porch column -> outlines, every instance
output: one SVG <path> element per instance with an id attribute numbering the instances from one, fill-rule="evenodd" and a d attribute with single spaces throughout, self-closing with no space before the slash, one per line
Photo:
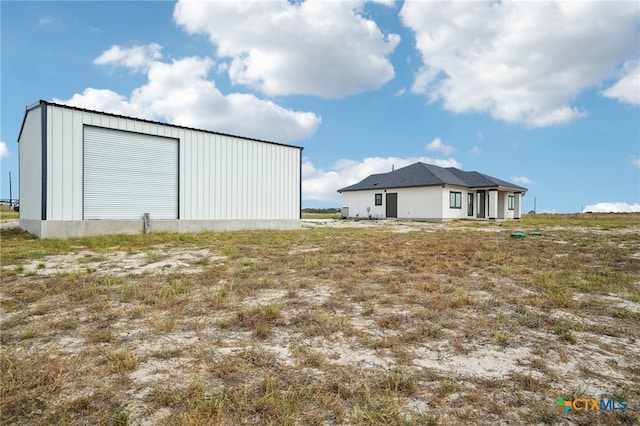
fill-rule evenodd
<path id="1" fill-rule="evenodd" d="M 489 193 L 489 206 L 488 210 L 489 214 L 489 220 L 496 220 L 498 216 L 498 191 L 496 190 L 490 190 Z"/>
<path id="2" fill-rule="evenodd" d="M 520 219 L 521 217 L 521 199 L 522 195 L 519 191 L 514 194 L 515 195 L 514 204 L 514 219 Z"/>

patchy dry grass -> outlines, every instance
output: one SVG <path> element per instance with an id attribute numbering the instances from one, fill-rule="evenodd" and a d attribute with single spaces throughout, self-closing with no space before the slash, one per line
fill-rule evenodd
<path id="1" fill-rule="evenodd" d="M 332 213 L 328 212 L 318 213 L 306 212 L 302 212 L 302 218 L 305 219 L 338 219 L 342 218 L 342 214 L 340 213 Z"/>
<path id="2" fill-rule="evenodd" d="M 332 424 L 377 425 L 498 424 L 640 424 L 640 217 L 636 215 L 555 216 L 495 224 L 463 221 L 446 224 L 381 221 L 317 223 L 292 232 L 265 231 L 186 235 L 159 234 L 59 240 L 36 240 L 15 229 L 2 230 L 0 404 L 1 424 Z M 623 398 L 629 406 L 623 411 L 558 413 L 553 406 L 559 398 Z M 540 231 L 542 236 L 513 240 L 508 236 L 513 230 Z"/>
<path id="3" fill-rule="evenodd" d="M 19 212 L 14 211 L 12 207 L 7 205 L 4 205 L 0 206 L 0 221 L 8 220 L 12 220 L 19 219 Z"/>

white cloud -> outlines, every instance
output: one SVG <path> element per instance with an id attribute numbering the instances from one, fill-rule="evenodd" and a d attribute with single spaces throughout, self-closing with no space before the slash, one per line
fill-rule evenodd
<path id="1" fill-rule="evenodd" d="M 533 183 L 533 181 L 528 178 L 524 176 L 513 176 L 512 175 L 511 180 L 516 183 L 525 185 Z"/>
<path id="2" fill-rule="evenodd" d="M 152 119 L 153 115 L 147 110 L 141 106 L 137 106 L 130 103 L 126 97 L 110 90 L 104 89 L 87 88 L 80 94 L 74 94 L 69 100 L 62 100 L 54 98 L 53 102 L 75 106 L 80 108 L 84 108 L 139 118 L 146 119 Z"/>
<path id="3" fill-rule="evenodd" d="M 635 61 L 635 63 L 628 62 L 625 66 L 626 71 L 624 76 L 616 83 L 601 93 L 603 96 L 609 98 L 616 99 L 620 101 L 634 105 L 640 105 L 640 61 Z"/>
<path id="4" fill-rule="evenodd" d="M 309 94 L 329 98 L 375 90 L 391 80 L 395 74 L 389 57 L 401 39 L 397 34 L 384 34 L 375 22 L 361 14 L 366 0 L 337 1 L 309 0 L 291 3 L 286 0 L 210 2 L 180 0 L 174 10 L 174 20 L 189 33 L 206 34 L 212 44 L 216 46 L 218 57 L 230 59 L 228 73 L 232 83 L 246 85 L 269 95 Z"/>
<path id="5" fill-rule="evenodd" d="M 633 166 L 640 168 L 640 158 L 635 156 L 632 156 L 630 161 Z"/>
<path id="6" fill-rule="evenodd" d="M 443 144 L 440 138 L 435 138 L 429 143 L 425 146 L 425 149 L 429 151 L 437 151 L 443 153 L 444 155 L 448 155 L 454 151 L 455 149 L 454 147 Z"/>
<path id="7" fill-rule="evenodd" d="M 460 168 L 461 164 L 453 158 L 445 159 L 434 159 L 426 157 L 407 158 L 389 157 L 371 157 L 358 161 L 344 159 L 336 162 L 330 170 L 323 170 L 315 167 L 310 160 L 304 161 L 302 167 L 302 199 L 329 202 L 340 204 L 342 197 L 336 190 L 356 183 L 372 174 L 390 172 L 394 166 L 397 169 L 419 161 L 445 167 L 455 167 Z"/>
<path id="8" fill-rule="evenodd" d="M 623 213 L 640 212 L 640 203 L 629 204 L 624 202 L 604 202 L 595 204 L 591 205 L 588 205 L 583 208 L 583 212 L 604 213 Z"/>
<path id="9" fill-rule="evenodd" d="M 152 43 L 147 45 L 137 45 L 130 48 L 125 48 L 115 45 L 104 52 L 93 61 L 98 65 L 106 65 L 123 66 L 134 70 L 143 71 L 147 69 L 154 61 L 162 57 L 161 51 L 162 46 L 156 43 Z"/>
<path id="10" fill-rule="evenodd" d="M 444 109 L 456 112 L 488 112 L 496 119 L 538 127 L 562 124 L 586 115 L 582 109 L 571 104 L 581 91 L 598 84 L 614 75 L 617 67 L 626 60 L 637 57 L 638 28 L 637 23 L 638 6 L 636 2 L 619 2 L 613 7 L 607 2 L 442 2 L 406 0 L 400 13 L 403 23 L 415 32 L 416 46 L 422 56 L 423 66 L 416 75 L 411 91 L 426 95 L 431 102 L 442 102 Z M 612 97 L 617 89 L 610 88 Z"/>
<path id="11" fill-rule="evenodd" d="M 302 112 L 286 109 L 268 100 L 262 100 L 251 94 L 233 93 L 226 95 L 222 94 L 208 75 L 215 63 L 209 58 L 187 57 L 167 63 L 155 60 L 146 63 L 147 83 L 134 89 L 129 97 L 112 91 L 89 88 L 67 100 L 54 100 L 58 102 L 80 107 L 136 117 L 169 122 L 173 124 L 281 142 L 290 142 L 306 138 L 316 131 L 321 121 L 319 117 L 310 112 Z M 138 68 L 139 62 L 128 62 L 124 61 L 120 63 L 134 70 Z"/>
<path id="12" fill-rule="evenodd" d="M 7 158 L 11 155 L 9 150 L 5 142 L 1 141 L 0 142 L 0 158 Z"/>
<path id="13" fill-rule="evenodd" d="M 475 154 L 477 155 L 481 153 L 481 148 L 477 146 L 474 145 L 470 150 L 470 153 Z"/>

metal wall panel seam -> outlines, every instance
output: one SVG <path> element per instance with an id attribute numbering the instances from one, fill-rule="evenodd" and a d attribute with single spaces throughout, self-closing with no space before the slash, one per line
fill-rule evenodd
<path id="1" fill-rule="evenodd" d="M 48 169 L 48 128 L 48 107 L 45 105 L 41 105 L 40 109 L 41 119 L 40 117 L 41 125 L 41 181 L 41 220 L 47 220 L 47 199 L 48 175 L 47 177 Z"/>
<path id="2" fill-rule="evenodd" d="M 187 178 L 186 176 L 187 168 L 185 164 L 186 160 L 186 137 L 183 131 L 176 129 L 176 132 L 171 131 L 171 136 L 178 140 L 179 177 L 178 179 L 179 183 L 178 194 L 178 218 L 183 219 L 189 218 L 186 211 L 186 184 Z"/>
<path id="3" fill-rule="evenodd" d="M 176 187 L 177 197 L 176 213 L 176 217 L 178 220 L 181 219 L 180 208 L 181 210 L 181 189 L 180 191 L 181 183 L 181 172 L 182 168 L 181 157 L 181 147 L 182 143 L 181 139 L 177 138 L 176 150 L 177 166 L 177 178 L 175 183 Z"/>
<path id="4" fill-rule="evenodd" d="M 215 195 L 216 197 L 217 169 L 217 145 L 215 141 L 215 137 L 213 135 L 209 135 L 208 138 L 210 145 L 210 154 L 209 161 L 211 169 L 210 173 L 209 192 L 209 203 L 210 215 L 207 219 L 215 219 L 217 215 L 217 211 L 216 209 L 217 205 Z"/>
<path id="5" fill-rule="evenodd" d="M 61 189 L 62 177 L 62 173 L 60 165 L 61 162 L 62 118 L 63 113 L 61 109 L 53 109 L 50 123 L 51 129 L 50 150 L 49 173 L 50 183 L 49 188 L 50 192 L 49 201 L 50 201 L 48 214 L 49 220 L 60 220 L 61 216 L 62 188 Z"/>
<path id="6" fill-rule="evenodd" d="M 234 175 L 228 172 L 230 178 L 231 186 L 231 190 L 227 196 L 228 200 L 227 201 L 230 207 L 229 214 L 227 219 L 231 219 L 235 217 L 236 209 L 234 195 L 237 191 L 237 180 Z M 232 167 L 232 170 L 238 170 L 238 166 L 237 147 L 234 143 L 230 143 L 230 155 Z"/>

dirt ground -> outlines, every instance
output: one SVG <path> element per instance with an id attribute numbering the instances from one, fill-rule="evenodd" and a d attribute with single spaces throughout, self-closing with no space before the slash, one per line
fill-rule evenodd
<path id="1" fill-rule="evenodd" d="M 34 258 L 2 265 L 1 305 L 3 390 L 2 424 L 44 424 L 52 422 L 79 424 L 560 424 L 638 424 L 640 416 L 640 226 L 609 229 L 568 226 L 534 227 L 542 233 L 520 241 L 508 237 L 514 228 L 498 224 L 471 225 L 392 221 L 304 220 L 303 230 L 264 238 L 260 233 L 216 235 L 179 244 L 167 239 L 140 249 L 119 245 L 106 250 L 81 242 L 72 248 Z M 626 410 L 560 413 L 554 406 L 559 396 L 566 400 L 606 398 L 625 401 Z M 49 370 L 45 383 L 31 376 L 28 370 Z"/>

